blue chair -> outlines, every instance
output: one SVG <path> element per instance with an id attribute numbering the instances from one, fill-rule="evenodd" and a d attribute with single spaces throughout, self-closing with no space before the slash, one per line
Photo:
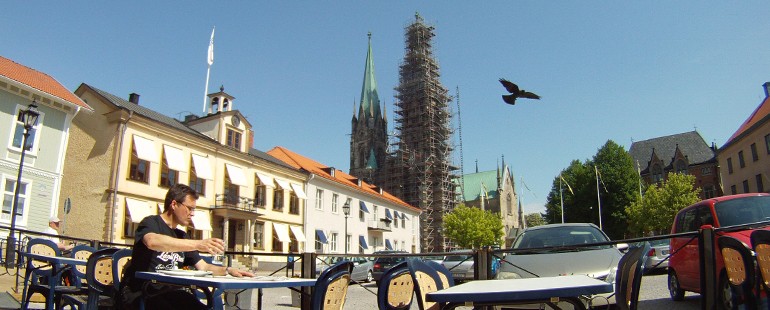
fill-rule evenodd
<path id="1" fill-rule="evenodd" d="M 312 310 L 328 310 L 343 309 L 348 288 L 350 281 L 350 271 L 353 267 L 353 263 L 346 260 L 337 263 L 323 271 L 318 278 L 311 297 L 312 305 Z"/>
<path id="2" fill-rule="evenodd" d="M 31 259 L 27 259 L 23 293 L 22 294 L 22 309 L 28 309 L 30 297 L 37 292 L 45 297 L 46 305 L 46 309 L 53 309 L 55 305 L 58 305 L 61 298 L 61 293 L 73 293 L 78 291 L 77 287 L 61 285 L 61 273 L 65 270 L 64 266 L 58 265 L 53 266 L 48 262 Z M 38 254 L 52 257 L 61 255 L 58 245 L 52 241 L 47 239 L 31 239 L 26 245 L 26 253 Z"/>
<path id="3" fill-rule="evenodd" d="M 130 261 L 132 257 L 132 249 L 120 249 L 112 255 L 112 264 L 113 286 L 115 292 L 119 292 L 121 282 L 123 278 L 123 274 L 125 267 Z"/>
<path id="4" fill-rule="evenodd" d="M 617 307 L 622 310 L 637 310 L 640 287 L 645 263 L 651 245 L 646 241 L 642 246 L 630 249 L 621 259 L 618 264 L 618 269 L 616 274 L 615 291 Z"/>
<path id="5" fill-rule="evenodd" d="M 758 308 L 758 299 L 753 292 L 756 276 L 755 271 L 754 258 L 751 249 L 741 241 L 729 236 L 721 236 L 717 241 L 718 246 L 724 260 L 725 269 L 727 273 L 727 281 L 732 291 L 732 299 L 729 306 L 734 309 L 738 309 L 738 304 L 741 300 L 738 296 L 742 296 L 742 301 L 746 308 L 754 310 Z"/>
<path id="6" fill-rule="evenodd" d="M 761 230 L 754 230 L 750 236 L 750 241 L 756 256 L 757 268 L 762 276 L 757 278 L 758 284 L 765 292 L 765 296 L 770 296 L 770 231 L 759 229 Z M 761 300 L 767 302 L 766 297 Z M 768 303 L 768 307 L 770 310 L 770 303 Z M 758 294 L 760 291 L 758 288 L 757 290 Z"/>
<path id="7" fill-rule="evenodd" d="M 377 293 L 378 307 L 381 310 L 401 310 L 410 308 L 414 293 L 414 284 L 406 262 L 402 262 L 393 266 L 382 275 L 378 285 L 378 295 Z"/>
<path id="8" fill-rule="evenodd" d="M 424 260 L 425 263 L 432 268 L 437 271 L 442 283 L 444 289 L 455 285 L 453 277 L 450 271 L 443 265 L 437 262 L 430 260 Z"/>
<path id="9" fill-rule="evenodd" d="M 420 259 L 408 259 L 407 264 L 413 281 L 418 304 L 420 310 L 433 309 L 441 308 L 444 305 L 434 302 L 430 302 L 426 300 L 426 294 L 443 289 L 444 286 L 438 271 Z"/>
<path id="10" fill-rule="evenodd" d="M 84 285 L 86 279 L 85 275 L 86 271 L 86 266 L 76 266 L 71 269 L 72 279 L 73 280 L 71 284 L 79 289 L 83 294 L 87 294 L 87 285 Z M 73 247 L 70 253 L 70 257 L 77 259 L 83 260 L 87 261 L 91 254 L 95 252 L 95 248 L 84 244 Z"/>
<path id="11" fill-rule="evenodd" d="M 73 309 L 84 310 L 94 310 L 100 307 L 107 307 L 111 308 L 115 306 L 117 293 L 114 288 L 113 283 L 114 280 L 112 271 L 113 261 L 113 255 L 118 251 L 117 247 L 98 250 L 91 254 L 86 265 L 86 280 L 88 288 L 88 292 L 86 296 L 73 294 L 64 294 L 62 300 L 63 305 L 70 305 Z"/>

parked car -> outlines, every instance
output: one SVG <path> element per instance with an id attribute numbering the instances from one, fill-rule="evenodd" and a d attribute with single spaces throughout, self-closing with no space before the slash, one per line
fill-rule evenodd
<path id="1" fill-rule="evenodd" d="M 373 279 L 373 261 L 364 257 L 328 257 L 316 263 L 316 278 L 324 270 L 334 264 L 343 260 L 349 260 L 353 262 L 354 266 L 351 275 L 351 280 L 356 282 L 365 283 L 371 282 Z"/>
<path id="2" fill-rule="evenodd" d="M 670 239 L 663 239 L 661 240 L 655 240 L 649 242 L 651 247 L 647 254 L 647 259 L 645 263 L 645 270 L 662 269 L 667 268 L 669 264 L 669 260 L 666 259 L 670 252 Z"/>
<path id="3" fill-rule="evenodd" d="M 675 217 L 671 232 L 673 234 L 696 231 L 703 225 L 711 225 L 716 228 L 729 226 L 744 225 L 765 221 L 770 217 L 770 195 L 763 193 L 754 193 L 718 197 L 704 200 L 680 210 Z M 670 243 L 670 250 L 673 254 L 670 259 L 668 277 L 668 287 L 671 298 L 676 301 L 683 300 L 685 291 L 700 292 L 699 250 L 698 239 L 689 237 L 673 237 Z M 715 251 L 716 261 L 718 302 L 721 309 L 732 309 L 731 291 L 727 279 L 722 256 L 720 251 Z M 767 224 L 759 224 L 752 228 L 736 231 L 724 231 L 718 236 L 731 236 L 750 246 L 750 234 L 756 229 L 769 230 Z M 718 249 L 715 238 L 714 248 Z"/>
<path id="4" fill-rule="evenodd" d="M 609 238 L 597 226 L 587 223 L 569 223 L 545 225 L 527 228 L 515 239 L 512 248 L 523 251 L 512 253 L 505 256 L 505 263 L 501 264 L 497 278 L 503 279 L 510 278 L 524 278 L 581 274 L 609 282 L 614 283 L 618 264 L 622 255 L 619 249 L 626 249 L 628 244 L 589 246 L 583 246 L 586 244 L 608 242 Z M 614 293 L 609 293 L 595 296 L 591 302 L 594 307 L 606 303 L 615 304 Z M 587 303 L 588 299 L 581 299 Z"/>
<path id="5" fill-rule="evenodd" d="M 463 253 L 464 254 L 447 255 L 441 264 L 450 271 L 455 282 L 458 283 L 474 279 L 474 259 L 473 255 L 467 254 L 472 250 L 459 250 L 451 252 Z"/>
<path id="6" fill-rule="evenodd" d="M 405 261 L 406 257 L 404 255 L 399 257 L 378 257 L 374 259 L 373 266 L 373 277 L 378 286 L 379 282 L 383 273 L 389 269 L 394 265 L 401 262 Z M 408 254 L 404 251 L 396 251 L 388 250 L 386 251 L 378 251 L 372 254 Z"/>

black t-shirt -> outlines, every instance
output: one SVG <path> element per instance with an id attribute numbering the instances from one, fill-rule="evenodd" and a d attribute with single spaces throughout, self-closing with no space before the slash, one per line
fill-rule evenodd
<path id="1" fill-rule="evenodd" d="M 160 215 L 152 215 L 144 218 L 138 225 L 135 236 L 135 241 L 130 265 L 126 271 L 125 275 L 130 277 L 129 284 L 131 290 L 136 291 L 141 290 L 141 286 L 145 280 L 137 279 L 132 276 L 136 271 L 149 271 L 166 270 L 188 266 L 193 266 L 201 259 L 197 251 L 181 252 L 159 252 L 149 249 L 142 240 L 144 236 L 149 233 L 156 233 L 180 239 L 186 239 L 186 233 L 182 230 L 170 228 L 163 220 Z"/>

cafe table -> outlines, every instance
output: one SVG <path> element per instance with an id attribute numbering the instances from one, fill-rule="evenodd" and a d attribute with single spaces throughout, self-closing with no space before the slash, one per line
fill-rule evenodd
<path id="1" fill-rule="evenodd" d="M 48 292 L 46 309 L 54 309 L 54 298 L 56 286 L 58 285 L 61 275 L 61 269 L 67 266 L 86 265 L 88 261 L 69 257 L 57 256 L 51 256 L 39 254 L 22 252 L 21 254 L 31 260 L 40 261 L 50 264 L 53 278 L 48 281 L 49 288 Z M 26 298 L 26 296 L 22 296 L 22 298 Z M 28 285 L 26 282 L 24 286 Z"/>
<path id="2" fill-rule="evenodd" d="M 206 294 L 206 298 L 209 309 L 216 309 L 223 306 L 221 302 L 222 296 L 226 290 L 262 289 L 267 288 L 279 288 L 284 287 L 289 288 L 309 286 L 314 286 L 317 279 L 276 277 L 272 276 L 241 277 L 223 276 L 212 276 L 202 272 L 195 273 L 192 269 L 188 274 L 183 271 L 177 273 L 171 272 L 136 272 L 135 277 L 139 279 L 150 280 L 146 283 L 157 283 L 168 284 L 176 286 L 188 287 L 193 290 L 200 289 Z M 257 306 L 261 309 L 261 295 Z"/>
<path id="3" fill-rule="evenodd" d="M 585 304 L 577 297 L 613 292 L 613 284 L 584 275 L 570 275 L 566 276 L 512 279 L 490 280 L 480 280 L 472 281 L 427 294 L 425 300 L 444 304 L 443 309 L 453 309 L 459 306 L 481 306 L 504 305 L 537 304 L 545 303 L 556 309 L 558 302 L 563 301 L 573 304 L 576 309 L 586 309 Z"/>

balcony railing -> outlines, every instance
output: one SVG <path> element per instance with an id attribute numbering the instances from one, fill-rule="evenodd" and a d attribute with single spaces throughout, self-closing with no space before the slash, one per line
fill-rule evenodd
<path id="1" fill-rule="evenodd" d="M 369 230 L 387 231 L 391 231 L 391 224 L 389 221 L 379 220 L 371 220 L 367 222 L 367 226 Z"/>
<path id="2" fill-rule="evenodd" d="M 255 204 L 253 199 L 246 197 L 234 195 L 222 194 L 217 194 L 215 201 L 215 208 L 222 208 L 233 209 L 251 212 L 257 213 L 257 207 Z"/>

